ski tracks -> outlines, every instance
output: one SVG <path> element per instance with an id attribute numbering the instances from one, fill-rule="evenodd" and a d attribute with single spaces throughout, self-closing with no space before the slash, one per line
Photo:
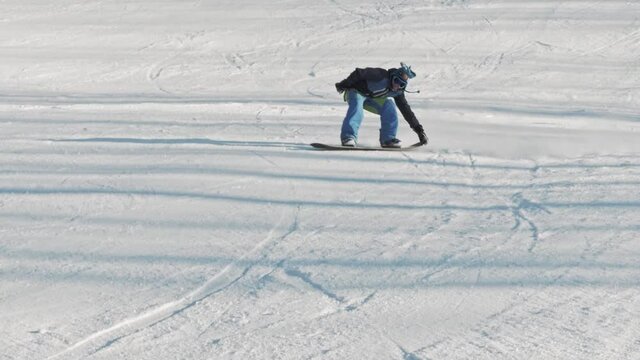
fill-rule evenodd
<path id="1" fill-rule="evenodd" d="M 179 299 L 164 304 L 142 314 L 122 320 L 110 327 L 91 334 L 60 352 L 47 358 L 52 360 L 79 353 L 90 355 L 105 349 L 125 338 L 150 328 L 157 324 L 170 319 L 184 312 L 188 309 L 199 304 L 203 300 L 227 289 L 239 281 L 250 271 L 259 255 L 270 242 L 281 240 L 290 235 L 298 227 L 294 224 L 281 236 L 275 235 L 286 217 L 284 211 L 279 222 L 273 227 L 267 236 L 242 257 L 227 266 L 201 286 Z"/>
<path id="2" fill-rule="evenodd" d="M 588 166 L 573 162 L 566 164 L 535 164 L 531 166 L 487 166 L 475 160 L 474 155 L 469 155 L 470 177 L 477 183 L 486 177 L 478 172 L 487 172 L 491 169 L 498 169 L 506 174 L 491 174 L 491 179 L 511 179 L 512 183 L 521 182 L 523 187 L 513 194 L 511 186 L 498 190 L 494 187 L 482 190 L 482 198 L 494 198 L 506 204 L 516 225 L 503 235 L 508 243 L 515 244 L 523 229 L 528 233 L 529 241 L 525 248 L 520 247 L 517 252 L 523 255 L 523 263 L 532 258 L 549 263 L 538 271 L 528 270 L 529 276 L 537 280 L 528 286 L 525 279 L 518 280 L 508 287 L 492 313 L 487 314 L 462 336 L 442 338 L 413 353 L 436 358 L 444 354 L 455 357 L 494 358 L 534 352 L 540 357 L 557 358 L 560 354 L 555 350 L 570 347 L 575 350 L 569 358 L 587 358 L 597 354 L 614 353 L 625 359 L 629 356 L 628 348 L 620 349 L 619 345 L 632 344 L 637 337 L 637 331 L 629 331 L 633 321 L 619 319 L 615 321 L 593 318 L 611 312 L 601 310 L 606 307 L 619 306 L 621 299 L 635 295 L 635 290 L 615 290 L 610 293 L 594 291 L 588 280 L 582 285 L 583 278 L 564 280 L 584 264 L 589 269 L 587 254 L 595 258 L 612 249 L 612 242 L 599 239 L 593 243 L 586 238 L 587 248 L 579 256 L 575 263 L 562 261 L 563 253 L 550 253 L 557 258 L 547 258 L 549 249 L 545 249 L 546 256 L 537 254 L 543 229 L 535 217 L 541 215 L 553 215 L 542 199 L 561 195 L 540 180 L 548 174 L 556 176 L 565 168 L 583 168 L 592 177 L 598 173 Z M 495 256 L 483 248 L 483 256 L 499 258 L 505 254 L 514 256 L 513 249 L 497 247 Z M 611 340 L 601 338 L 596 334 L 620 334 L 623 340 L 617 340 L 611 344 Z M 517 169 L 518 174 L 511 174 L 510 169 Z M 621 321 L 625 325 L 616 325 L 616 321 Z M 551 331 L 540 332 L 543 328 Z M 571 286 L 563 286 L 567 281 Z M 450 349 L 460 349 L 452 353 Z M 486 265 L 492 267 L 490 260 Z M 626 315 L 615 315 L 621 318 Z M 502 276 L 509 276 L 508 272 Z"/>
<path id="3" fill-rule="evenodd" d="M 263 239 L 241 257 L 229 264 L 199 287 L 176 300 L 165 303 L 141 314 L 124 319 L 109 327 L 90 334 L 77 341 L 63 350 L 46 358 L 52 360 L 73 356 L 87 357 L 107 349 L 124 339 L 150 329 L 156 325 L 171 319 L 202 303 L 206 299 L 228 289 L 245 277 L 254 266 L 260 262 L 264 262 L 267 255 L 275 246 L 289 237 L 299 229 L 300 204 L 292 209 L 286 206 L 282 211 L 280 218 Z M 276 163 L 260 155 L 258 156 L 273 166 L 279 167 Z M 289 219 L 289 223 L 283 234 L 278 234 Z M 296 193 L 295 186 L 289 179 L 292 193 Z M 274 266 L 274 269 L 281 266 L 281 262 Z"/>
<path id="4" fill-rule="evenodd" d="M 368 6 L 363 10 L 354 10 L 355 7 L 342 4 L 336 0 L 326 0 L 330 3 L 344 14 L 350 17 L 355 17 L 362 26 L 362 28 L 368 28 L 372 26 L 379 26 L 389 22 L 399 20 L 403 16 L 398 8 L 402 8 L 406 1 L 402 1 L 396 4 L 389 4 L 389 2 L 378 2 L 372 6 Z"/>

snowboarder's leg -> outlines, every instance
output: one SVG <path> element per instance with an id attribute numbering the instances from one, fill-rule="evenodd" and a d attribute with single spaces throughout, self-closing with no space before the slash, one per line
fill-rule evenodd
<path id="1" fill-rule="evenodd" d="M 357 140 L 358 135 L 358 131 L 363 119 L 363 106 L 365 99 L 365 97 L 354 90 L 349 90 L 347 95 L 348 107 L 347 113 L 343 122 L 341 133 L 341 139 L 344 143 L 345 140 L 352 139 Z"/>
<path id="2" fill-rule="evenodd" d="M 396 138 L 397 131 L 398 127 L 398 117 L 395 102 L 388 97 L 380 109 L 381 124 L 380 135 L 380 143 L 384 144 Z"/>

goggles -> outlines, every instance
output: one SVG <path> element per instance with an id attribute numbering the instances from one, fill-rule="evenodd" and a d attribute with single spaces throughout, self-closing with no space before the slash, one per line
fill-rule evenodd
<path id="1" fill-rule="evenodd" d="M 393 84 L 397 85 L 402 89 L 406 88 L 406 87 L 408 83 L 407 81 L 396 75 L 397 76 L 393 76 L 392 79 Z"/>

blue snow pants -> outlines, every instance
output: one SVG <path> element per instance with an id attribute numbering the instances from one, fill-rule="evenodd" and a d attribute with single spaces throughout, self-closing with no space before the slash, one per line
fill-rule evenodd
<path id="1" fill-rule="evenodd" d="M 367 97 L 354 90 L 348 90 L 346 97 L 348 104 L 348 109 L 341 130 L 341 140 L 352 138 L 358 140 L 358 132 L 364 116 L 364 109 L 380 115 L 381 122 L 380 135 L 379 139 L 381 144 L 396 137 L 398 126 L 398 117 L 395 102 L 390 98 L 373 98 Z"/>

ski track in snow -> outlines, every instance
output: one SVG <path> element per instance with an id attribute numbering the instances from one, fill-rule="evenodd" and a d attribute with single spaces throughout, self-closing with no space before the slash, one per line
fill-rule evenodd
<path id="1" fill-rule="evenodd" d="M 260 242 L 235 263 L 231 263 L 197 289 L 195 289 L 181 298 L 161 305 L 141 315 L 123 320 L 108 328 L 89 335 L 66 349 L 48 358 L 53 359 L 64 357 L 81 350 L 85 347 L 94 347 L 93 351 L 87 351 L 85 356 L 91 356 L 110 347 L 117 342 L 127 337 L 141 332 L 178 315 L 201 302 L 205 299 L 218 293 L 232 286 L 245 276 L 252 268 L 251 258 L 260 258 L 259 254 L 273 242 L 272 246 L 285 239 L 298 229 L 298 214 L 300 210 L 298 206 L 292 223 L 284 234 L 280 236 L 276 235 L 285 220 L 287 209 L 283 209 L 280 219 L 269 232 L 266 238 Z M 262 155 L 256 153 L 256 156 L 264 160 L 272 166 L 278 167 L 278 165 Z M 294 184 L 290 182 L 294 194 L 295 190 Z"/>
<path id="2" fill-rule="evenodd" d="M 49 358 L 54 359 L 65 356 L 85 346 L 89 346 L 96 342 L 104 344 L 87 354 L 90 356 L 110 346 L 125 337 L 139 332 L 177 315 L 197 304 L 201 301 L 220 292 L 233 285 L 246 275 L 252 266 L 233 263 L 228 265 L 220 272 L 201 286 L 178 300 L 167 303 L 141 315 L 124 320 L 108 328 L 90 335 L 61 352 Z M 257 244 L 244 258 L 240 259 L 239 263 L 246 259 L 256 256 L 269 242 L 273 241 L 276 230 L 282 224 L 278 223 L 263 241 Z M 279 238 L 286 238 L 295 228 L 295 223 L 290 230 Z M 121 330 L 126 333 L 116 335 Z"/>

